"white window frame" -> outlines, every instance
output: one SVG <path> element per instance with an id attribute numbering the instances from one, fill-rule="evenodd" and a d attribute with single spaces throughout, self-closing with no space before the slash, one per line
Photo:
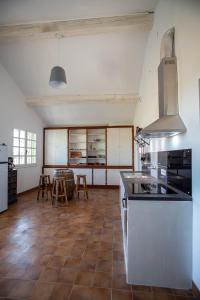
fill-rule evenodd
<path id="1" fill-rule="evenodd" d="M 13 159 L 16 166 L 16 168 L 27 167 L 36 166 L 37 164 L 37 135 L 36 133 L 29 130 L 14 128 L 13 131 L 13 136 L 12 153 Z M 22 164 L 16 163 L 14 159 L 18 157 L 19 161 L 20 159 L 20 157 L 24 157 L 24 163 Z M 20 140 L 24 140 L 24 147 L 20 147 Z M 20 149 L 23 148 L 24 148 L 24 154 L 20 155 Z M 22 137 L 21 139 L 20 135 L 23 131 L 25 133 L 24 138 Z M 18 136 L 15 136 L 15 130 L 18 130 Z M 15 145 L 16 140 L 14 139 L 18 139 L 18 145 Z M 29 163 L 28 164 L 28 159 L 31 158 L 31 162 Z M 14 150 L 16 150 L 18 154 L 15 154 Z M 32 162 L 32 159 L 35 159 L 35 162 Z M 30 155 L 28 155 L 28 153 L 30 150 Z M 35 153 L 34 155 L 32 151 L 36 152 Z M 28 146 L 29 143 L 31 143 L 29 147 Z M 30 137 L 31 135 L 31 139 Z M 18 152 L 17 150 L 18 148 Z"/>

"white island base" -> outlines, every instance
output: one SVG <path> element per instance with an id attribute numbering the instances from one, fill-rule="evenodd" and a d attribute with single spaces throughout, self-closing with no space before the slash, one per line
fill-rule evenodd
<path id="1" fill-rule="evenodd" d="M 124 244 L 124 251 L 126 266 L 126 271 L 127 283 L 131 284 L 172 288 L 181 289 L 190 289 L 192 285 L 192 201 L 175 201 L 127 200 L 127 209 L 123 208 L 122 201 L 121 202 L 121 209 Z M 121 199 L 124 189 L 122 186 L 121 191 Z"/>

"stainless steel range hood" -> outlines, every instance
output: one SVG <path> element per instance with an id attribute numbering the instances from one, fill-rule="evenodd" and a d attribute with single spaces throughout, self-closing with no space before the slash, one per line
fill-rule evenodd
<path id="1" fill-rule="evenodd" d="M 177 65 L 177 61 L 175 56 L 173 57 L 166 57 L 162 59 L 160 64 L 158 68 L 158 80 L 159 102 L 159 119 L 158 119 L 142 130 L 140 134 L 145 138 L 154 138 L 167 137 L 182 133 L 186 131 L 186 128 L 179 114 L 178 105 L 178 86 Z"/>

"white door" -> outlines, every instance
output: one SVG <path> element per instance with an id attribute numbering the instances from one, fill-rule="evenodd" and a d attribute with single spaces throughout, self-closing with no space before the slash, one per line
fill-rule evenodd
<path id="1" fill-rule="evenodd" d="M 133 153 L 132 155 L 133 147 L 133 143 L 132 128 L 119 128 L 119 165 L 129 166 L 132 165 L 132 159 Z"/>
<path id="2" fill-rule="evenodd" d="M 105 185 L 106 183 L 106 170 L 104 169 L 93 169 L 93 184 L 96 185 Z"/>
<path id="3" fill-rule="evenodd" d="M 68 156 L 68 140 L 67 136 L 68 130 L 66 129 L 60 129 L 52 130 L 54 129 L 50 130 L 46 130 L 45 133 L 45 165 L 65 165 L 67 164 Z"/>
<path id="4" fill-rule="evenodd" d="M 107 131 L 107 164 L 110 165 L 119 165 L 120 163 L 119 145 L 119 128 L 108 128 Z"/>

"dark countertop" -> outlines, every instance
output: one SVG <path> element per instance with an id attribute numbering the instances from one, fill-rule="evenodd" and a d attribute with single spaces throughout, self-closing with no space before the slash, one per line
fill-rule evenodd
<path id="1" fill-rule="evenodd" d="M 129 200 L 148 200 L 179 201 L 192 201 L 192 197 L 178 190 L 171 186 L 166 184 L 162 181 L 145 173 L 141 172 L 121 171 L 120 174 L 124 185 L 125 191 L 125 195 L 128 199 Z M 168 188 L 175 192 L 175 194 L 153 194 L 137 193 L 137 194 L 132 192 L 132 185 L 133 183 L 146 184 L 144 183 L 161 184 L 167 189 Z"/>

